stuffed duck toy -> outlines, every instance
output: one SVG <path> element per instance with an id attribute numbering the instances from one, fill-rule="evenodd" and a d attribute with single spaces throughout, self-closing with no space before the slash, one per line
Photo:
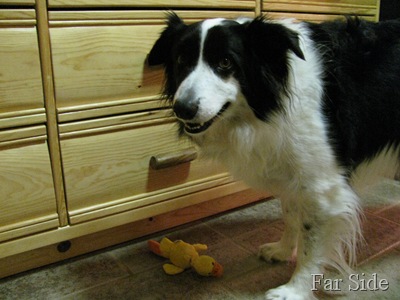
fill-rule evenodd
<path id="1" fill-rule="evenodd" d="M 199 255 L 198 251 L 202 251 L 207 250 L 207 246 L 203 244 L 190 244 L 183 241 L 182 240 L 172 241 L 165 237 L 159 242 L 152 240 L 148 240 L 148 248 L 154 253 L 165 258 L 169 259 L 171 263 L 164 264 L 163 268 L 166 274 L 173 275 L 181 273 L 185 270 L 192 267 L 199 275 L 206 276 L 221 277 L 223 273 L 223 267 L 211 257 L 206 255 Z"/>

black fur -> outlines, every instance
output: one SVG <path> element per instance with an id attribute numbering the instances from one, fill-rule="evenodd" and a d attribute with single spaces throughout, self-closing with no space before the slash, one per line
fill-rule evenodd
<path id="1" fill-rule="evenodd" d="M 348 18 L 346 22 L 336 21 L 319 24 L 308 24 L 312 32 L 312 37 L 323 56 L 323 61 L 325 68 L 324 79 L 325 83 L 324 112 L 328 120 L 330 135 L 335 146 L 337 156 L 341 163 L 351 171 L 355 167 L 364 160 L 373 158 L 378 152 L 388 145 L 399 146 L 400 136 L 400 20 L 375 23 L 364 21 L 357 18 Z"/>
<path id="2" fill-rule="evenodd" d="M 299 57 L 305 59 L 299 45 L 297 34 L 279 24 L 265 23 L 263 17 L 258 17 L 247 26 L 244 38 L 245 44 L 245 68 L 243 78 L 238 82 L 245 82 L 242 85 L 242 91 L 257 117 L 262 120 L 267 120 L 270 113 L 277 109 L 280 109 L 280 103 L 281 94 L 287 91 L 286 86 L 289 70 L 288 51 L 291 50 Z"/>

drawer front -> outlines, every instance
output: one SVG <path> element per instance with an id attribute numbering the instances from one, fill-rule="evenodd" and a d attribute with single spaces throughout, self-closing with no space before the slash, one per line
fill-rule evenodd
<path id="1" fill-rule="evenodd" d="M 192 146 L 187 140 L 178 140 L 175 123 L 157 121 L 143 127 L 86 136 L 62 139 L 61 144 L 65 178 L 67 199 L 71 222 L 84 221 L 113 213 L 145 206 L 168 199 L 231 181 L 223 170 L 216 166 L 195 160 L 190 163 L 185 163 L 163 169 L 155 170 L 150 167 L 150 160 L 153 155 L 169 153 L 178 153 Z"/>
<path id="2" fill-rule="evenodd" d="M 1 1 L 2 3 L 0 4 L 7 5 L 33 5 L 35 4 L 35 0 L 3 0 Z"/>
<path id="3" fill-rule="evenodd" d="M 56 211 L 56 203 L 47 144 L 44 137 L 39 136 L 35 138 L 43 141 L 36 141 L 32 144 L 24 144 L 23 141 L 13 141 L 12 144 L 5 142 L 0 143 L 0 241 L 11 239 L 18 237 L 53 228 L 57 228 L 58 224 L 58 217 Z M 8 144 L 6 148 L 3 148 L 4 144 Z"/>
<path id="4" fill-rule="evenodd" d="M 125 0 L 49 0 L 48 2 L 50 7 L 120 7 L 126 6 L 131 7 L 158 7 L 162 8 L 181 7 L 192 7 L 227 8 L 254 8 L 255 6 L 256 0 L 194 0 L 190 1 L 180 0 L 173 0 L 167 2 L 163 0 L 143 0 L 139 1 Z"/>
<path id="5" fill-rule="evenodd" d="M 271 12 L 272 17 L 294 17 L 305 20 L 314 21 L 321 21 L 335 18 L 341 15 L 352 14 L 365 17 L 372 20 L 378 20 L 379 14 L 379 0 L 343 0 L 339 1 L 325 0 L 318 1 L 310 0 L 301 1 L 277 0 L 263 0 L 262 5 L 262 10 L 268 13 Z"/>
<path id="6" fill-rule="evenodd" d="M 37 36 L 35 27 L 29 28 L 0 28 L 0 45 L 1 43 L 0 54 L 1 77 L 0 84 L 0 119 L 5 116 L 30 114 L 44 108 L 39 54 Z"/>
<path id="7" fill-rule="evenodd" d="M 88 104 L 94 104 L 92 108 L 101 107 L 103 102 L 110 102 L 125 99 L 139 99 L 138 102 L 143 101 L 139 98 L 157 95 L 161 91 L 163 70 L 153 71 L 144 66 L 147 55 L 164 25 L 135 25 L 133 26 L 93 26 L 50 28 L 57 104 L 62 113 L 62 108 L 70 107 L 73 111 L 75 106 L 80 106 Z"/>

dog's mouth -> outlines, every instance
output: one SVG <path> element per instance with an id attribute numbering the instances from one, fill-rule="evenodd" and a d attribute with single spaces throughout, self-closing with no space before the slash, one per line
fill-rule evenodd
<path id="1" fill-rule="evenodd" d="M 209 128 L 214 122 L 217 118 L 221 116 L 230 105 L 229 101 L 228 103 L 225 104 L 221 109 L 213 118 L 208 121 L 204 123 L 195 123 L 185 122 L 184 124 L 184 128 L 187 133 L 192 134 L 197 134 L 203 132 Z"/>

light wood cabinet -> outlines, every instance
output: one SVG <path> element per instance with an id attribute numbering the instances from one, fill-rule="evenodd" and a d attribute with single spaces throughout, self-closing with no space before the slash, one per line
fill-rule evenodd
<path id="1" fill-rule="evenodd" d="M 148 67 L 145 63 L 148 52 L 165 25 L 165 11 L 171 6 L 188 23 L 215 17 L 253 17 L 265 12 L 274 18 L 289 17 L 317 21 L 333 18 L 344 13 L 355 13 L 370 20 L 378 20 L 379 0 L 304 1 L 262 0 L 197 0 L 191 1 L 173 0 L 168 2 L 155 0 L 134 1 L 129 0 L 11 0 L 0 3 L 0 172 L 0 277 L 71 257 L 211 215 L 265 198 L 268 194 L 250 190 L 243 183 L 235 181 L 219 166 L 195 158 L 195 147 L 187 140 L 178 139 L 170 108 L 160 101 L 164 70 L 159 67 Z M 168 162 L 167 168 L 152 168 L 155 159 Z"/>

